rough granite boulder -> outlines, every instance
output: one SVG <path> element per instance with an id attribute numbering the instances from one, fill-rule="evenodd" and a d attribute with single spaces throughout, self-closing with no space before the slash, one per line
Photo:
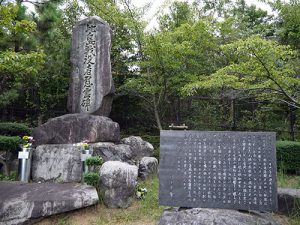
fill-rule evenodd
<path id="1" fill-rule="evenodd" d="M 55 181 L 58 182 L 80 182 L 81 180 L 82 167 L 80 153 L 81 147 L 74 144 L 57 144 L 53 145 L 41 145 L 34 149 L 32 153 L 32 180 L 35 182 Z"/>
<path id="2" fill-rule="evenodd" d="M 107 207 L 112 208 L 127 208 L 131 203 L 132 198 L 135 193 L 135 187 L 137 183 L 138 171 L 138 166 L 130 165 L 126 163 L 117 161 L 108 161 L 103 164 L 100 170 L 100 177 L 101 183 L 100 190 L 104 192 L 104 202 Z"/>
<path id="3" fill-rule="evenodd" d="M 72 34 L 72 42 L 71 57 L 72 67 L 71 80 L 68 98 L 68 110 L 73 113 L 85 113 L 105 116 L 109 116 L 112 104 L 113 96 L 115 89 L 111 73 L 111 65 L 110 56 L 112 32 L 110 26 L 103 20 L 97 16 L 93 16 L 80 21 L 74 26 Z"/>
<path id="4" fill-rule="evenodd" d="M 120 139 L 120 129 L 118 123 L 114 122 L 109 118 L 105 117 L 86 114 L 67 114 L 62 116 L 50 119 L 49 121 L 33 130 L 33 136 L 35 141 L 35 145 L 50 144 L 66 144 L 77 143 L 86 140 L 90 142 L 118 142 Z"/>
<path id="5" fill-rule="evenodd" d="M 158 170 L 158 160 L 154 157 L 143 157 L 140 162 L 139 165 L 139 172 L 138 176 L 143 179 L 145 179 L 150 176 L 153 175 L 157 174 Z"/>
<path id="6" fill-rule="evenodd" d="M 98 142 L 100 143 L 95 143 L 91 144 L 91 146 L 93 149 L 93 155 L 96 156 L 100 156 L 103 158 L 104 162 L 109 161 L 121 161 L 126 162 L 130 164 L 133 164 L 132 160 L 131 162 L 132 156 L 132 151 L 130 146 L 129 145 L 121 144 L 116 144 L 108 142 Z"/>
<path id="7" fill-rule="evenodd" d="M 0 182 L 0 224 L 7 225 L 27 224 L 30 220 L 48 216 L 73 210 L 93 205 L 98 202 L 98 197 L 96 189 L 91 186 L 77 184 L 37 183 L 4 182 Z"/>
<path id="8" fill-rule="evenodd" d="M 240 212 L 235 210 L 219 209 L 199 208 L 185 209 L 181 210 L 177 208 L 171 209 L 165 209 L 160 219 L 159 225 L 259 225 L 281 225 L 273 218 L 272 218 L 271 214 L 266 214 L 255 212 L 257 213 L 251 212 Z"/>
<path id="9" fill-rule="evenodd" d="M 278 212 L 282 214 L 289 215 L 290 215 L 297 212 L 298 211 L 299 213 L 300 205 L 300 189 L 281 188 L 278 188 L 277 193 L 278 191 Z"/>
<path id="10" fill-rule="evenodd" d="M 121 143 L 131 146 L 132 151 L 133 155 L 133 159 L 137 161 L 140 161 L 143 157 L 148 156 L 153 156 L 153 152 L 154 150 L 153 146 L 149 142 L 145 141 L 140 137 L 136 136 L 129 136 L 131 137 L 123 138 L 121 141 Z"/>

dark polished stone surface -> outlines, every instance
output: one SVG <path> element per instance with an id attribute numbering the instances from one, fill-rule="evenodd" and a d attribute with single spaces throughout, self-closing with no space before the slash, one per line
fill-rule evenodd
<path id="1" fill-rule="evenodd" d="M 221 208 L 266 211 L 277 211 L 276 163 L 275 144 L 276 137 L 275 133 L 263 132 L 212 132 L 190 131 L 173 131 L 161 131 L 160 138 L 160 159 L 159 176 L 160 182 L 159 197 L 159 201 L 161 205 L 188 207 Z"/>

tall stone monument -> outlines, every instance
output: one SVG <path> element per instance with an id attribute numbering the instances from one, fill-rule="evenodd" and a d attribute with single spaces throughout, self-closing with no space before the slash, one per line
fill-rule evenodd
<path id="1" fill-rule="evenodd" d="M 77 23 L 73 29 L 72 38 L 71 60 L 72 66 L 71 80 L 70 85 L 68 99 L 68 110 L 72 113 L 84 113 L 105 116 L 109 116 L 111 109 L 113 95 L 115 91 L 111 73 L 111 64 L 110 59 L 111 41 L 112 33 L 109 25 L 103 20 L 97 16 L 93 16 L 85 19 Z"/>

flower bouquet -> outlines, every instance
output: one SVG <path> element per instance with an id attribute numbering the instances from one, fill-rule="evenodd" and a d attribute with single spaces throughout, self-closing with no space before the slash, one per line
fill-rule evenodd
<path id="1" fill-rule="evenodd" d="M 23 136 L 22 139 L 22 148 L 30 148 L 32 145 L 34 141 L 33 137 L 29 136 Z"/>

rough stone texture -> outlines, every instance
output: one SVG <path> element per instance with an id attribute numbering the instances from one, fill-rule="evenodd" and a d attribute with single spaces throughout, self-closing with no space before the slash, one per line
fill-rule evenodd
<path id="1" fill-rule="evenodd" d="M 32 180 L 35 182 L 42 181 L 71 182 L 80 182 L 81 178 L 82 168 L 80 153 L 81 147 L 76 145 L 68 144 L 63 144 L 59 145 L 58 144 L 54 145 L 41 145 L 36 148 L 33 152 L 32 159 Z"/>
<path id="2" fill-rule="evenodd" d="M 112 99 L 115 89 L 111 73 L 111 64 L 110 60 L 111 40 L 112 32 L 107 22 L 96 16 L 93 16 L 78 22 L 75 26 L 72 33 L 72 44 L 71 57 L 72 69 L 68 100 L 68 110 L 73 113 L 86 113 L 98 115 L 109 116 L 111 109 Z"/>
<path id="3" fill-rule="evenodd" d="M 141 139 L 143 138 L 136 136 L 129 136 L 131 137 L 123 138 L 121 141 L 121 143 L 131 146 L 132 151 L 133 155 L 133 159 L 139 161 L 144 157 L 147 156 L 152 156 L 153 154 L 154 149 L 152 145 L 148 142 Z"/>
<path id="4" fill-rule="evenodd" d="M 100 170 L 100 175 L 101 185 L 100 190 L 104 191 L 104 202 L 107 207 L 112 208 L 127 208 L 131 203 L 131 198 L 135 193 L 135 187 L 137 183 L 138 167 L 133 165 L 130 165 L 126 163 L 117 161 L 108 161 L 103 164 Z"/>
<path id="5" fill-rule="evenodd" d="M 294 213 L 300 209 L 300 189 L 281 188 L 278 188 L 278 212 L 282 214 L 289 215 Z"/>
<path id="6" fill-rule="evenodd" d="M 281 225 L 273 219 L 270 214 L 264 214 L 256 212 L 247 212 L 243 213 L 238 211 L 232 210 L 218 209 L 200 208 L 196 208 L 181 210 L 177 208 L 171 209 L 165 209 L 160 219 L 159 225 L 259 225 Z"/>
<path id="7" fill-rule="evenodd" d="M 158 160 L 154 157 L 143 157 L 140 162 L 139 167 L 139 176 L 140 178 L 145 179 L 150 176 L 153 175 L 157 174 L 158 170 Z"/>
<path id="8" fill-rule="evenodd" d="M 121 161 L 126 162 L 130 164 L 133 164 L 132 160 L 131 162 L 132 155 L 132 151 L 130 146 L 129 145 L 121 144 L 116 144 L 108 142 L 101 142 L 97 143 L 91 144 L 91 146 L 93 149 L 93 155 L 96 156 L 100 156 L 103 158 L 104 162 L 109 161 Z"/>
<path id="9" fill-rule="evenodd" d="M 84 140 L 89 140 L 89 142 L 103 142 L 107 141 L 114 142 L 118 142 L 120 139 L 120 129 L 118 123 L 113 122 L 110 118 L 105 117 L 86 114 L 67 114 L 62 116 L 50 119 L 49 121 L 33 130 L 33 136 L 35 140 L 35 145 L 48 144 L 67 144 L 76 143 L 80 142 Z"/>
<path id="10" fill-rule="evenodd" d="M 17 182 L 0 182 L 0 224 L 7 225 L 26 224 L 29 220 L 69 211 L 93 205 L 98 202 L 98 197 L 96 189 L 90 186 L 77 184 L 35 183 L 26 183 L 28 184 Z"/>

